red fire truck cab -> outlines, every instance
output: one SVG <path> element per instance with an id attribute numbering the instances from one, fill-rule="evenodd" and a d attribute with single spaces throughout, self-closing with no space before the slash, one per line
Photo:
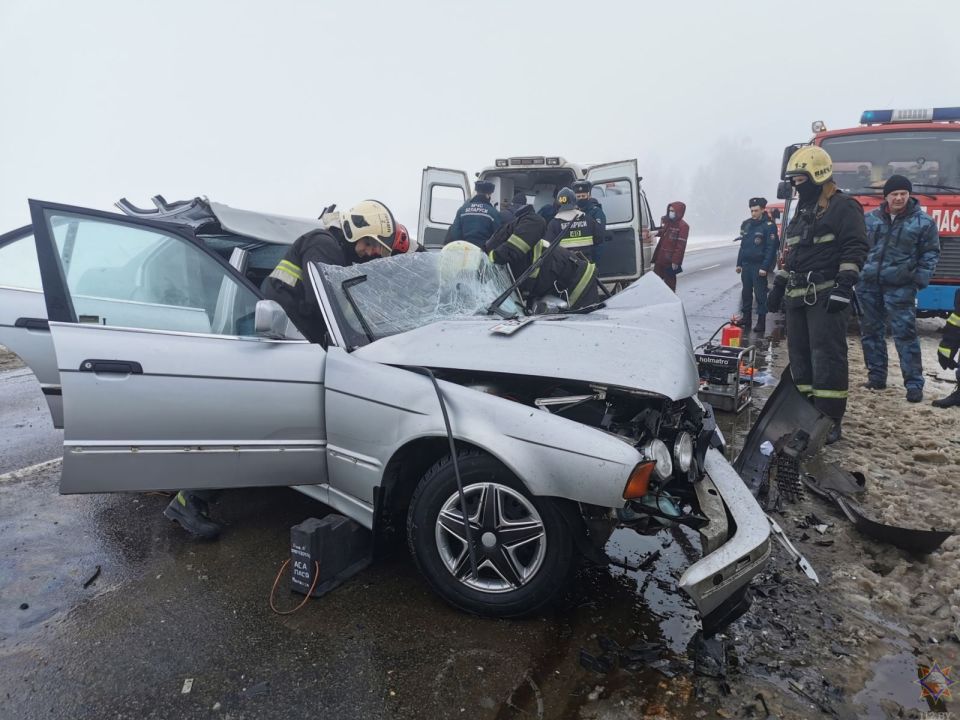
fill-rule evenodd
<path id="1" fill-rule="evenodd" d="M 829 131 L 821 120 L 813 123 L 814 136 L 810 142 L 821 147 L 830 154 L 833 164 L 833 179 L 842 190 L 856 197 L 868 213 L 883 202 L 882 188 L 887 178 L 894 174 L 904 175 L 912 181 L 914 196 L 938 225 L 941 245 L 941 256 L 930 285 L 918 294 L 918 315 L 947 315 L 953 308 L 954 293 L 960 286 L 960 107 L 904 110 L 869 110 L 863 113 L 858 127 Z M 790 154 L 801 145 L 792 145 L 785 149 L 781 178 Z M 778 196 L 786 200 L 792 191 L 782 182 Z"/>

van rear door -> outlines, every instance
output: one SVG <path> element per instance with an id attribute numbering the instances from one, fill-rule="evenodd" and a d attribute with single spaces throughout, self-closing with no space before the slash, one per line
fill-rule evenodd
<path id="1" fill-rule="evenodd" d="M 418 242 L 427 249 L 437 249 L 442 247 L 448 229 L 453 223 L 457 210 L 469 199 L 469 183 L 466 171 L 428 167 L 423 170 L 421 190 L 420 211 L 418 225 Z"/>
<path id="2" fill-rule="evenodd" d="M 607 240 L 600 250 L 597 262 L 600 279 L 605 282 L 617 282 L 628 283 L 640 277 L 644 271 L 644 259 L 641 246 L 641 228 L 642 222 L 637 167 L 638 162 L 634 159 L 592 166 L 586 169 L 586 176 L 594 188 L 593 195 L 602 205 L 607 221 Z"/>

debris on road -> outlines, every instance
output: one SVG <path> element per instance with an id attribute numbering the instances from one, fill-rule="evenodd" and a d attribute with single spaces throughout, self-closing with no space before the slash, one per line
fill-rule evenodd
<path id="1" fill-rule="evenodd" d="M 181 690 L 181 694 L 188 694 L 191 692 L 194 681 L 193 677 L 185 679 Z"/>
<path id="2" fill-rule="evenodd" d="M 101 572 L 101 565 L 96 565 L 93 571 L 82 584 L 82 587 L 85 589 L 95 582 L 99 576 Z"/>

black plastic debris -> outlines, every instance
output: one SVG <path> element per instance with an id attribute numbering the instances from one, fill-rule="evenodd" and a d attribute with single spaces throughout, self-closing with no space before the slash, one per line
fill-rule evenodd
<path id="1" fill-rule="evenodd" d="M 614 669 L 615 665 L 614 659 L 606 655 L 595 656 L 584 648 L 580 648 L 579 661 L 581 666 L 588 670 L 601 674 L 608 674 Z"/>
<path id="2" fill-rule="evenodd" d="M 934 528 L 927 530 L 890 525 L 874 519 L 864 510 L 856 500 L 835 489 L 838 475 L 834 473 L 817 477 L 809 474 L 803 478 L 804 484 L 817 495 L 834 503 L 846 517 L 859 531 L 868 537 L 888 543 L 903 550 L 922 554 L 931 553 L 943 544 L 945 540 L 953 534 L 953 530 L 938 530 Z M 849 472 L 854 487 L 866 487 L 866 479 L 862 474 L 858 477 Z"/>

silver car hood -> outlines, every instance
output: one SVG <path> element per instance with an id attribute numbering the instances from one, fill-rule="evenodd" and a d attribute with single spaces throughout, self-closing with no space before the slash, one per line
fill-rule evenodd
<path id="1" fill-rule="evenodd" d="M 503 335 L 491 331 L 500 321 L 491 318 L 441 321 L 378 340 L 354 351 L 355 357 L 390 365 L 409 365 L 550 377 L 648 391 L 676 401 L 697 394 L 699 381 L 687 324 L 681 301 L 658 277 L 650 273 L 609 301 L 605 308 L 583 315 L 540 316 L 511 335 Z"/>

